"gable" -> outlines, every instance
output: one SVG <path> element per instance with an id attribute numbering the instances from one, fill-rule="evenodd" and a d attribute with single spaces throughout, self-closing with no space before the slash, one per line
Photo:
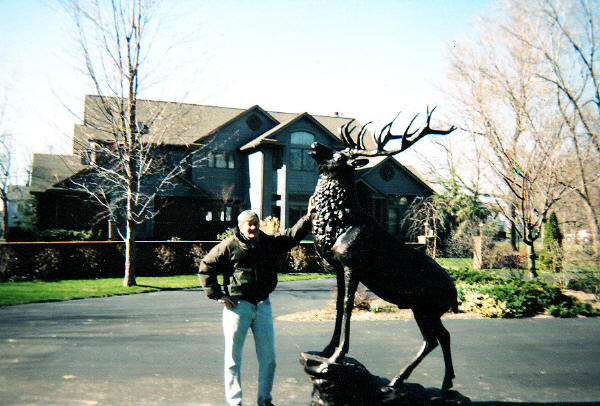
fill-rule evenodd
<path id="1" fill-rule="evenodd" d="M 402 165 L 395 159 L 391 157 L 378 157 L 376 158 L 371 158 L 371 162 L 364 168 L 357 171 L 358 177 L 374 189 L 383 194 L 388 195 L 427 196 L 433 194 L 433 190 L 417 176 L 407 168 Z"/>
<path id="2" fill-rule="evenodd" d="M 303 132 L 313 134 L 314 140 L 329 145 L 335 145 L 339 144 L 339 139 L 326 127 L 308 113 L 303 113 L 284 123 L 279 124 L 255 139 L 240 148 L 242 150 L 248 150 L 269 144 L 282 145 L 287 145 L 291 143 L 290 136 L 296 132 Z"/>
<path id="3" fill-rule="evenodd" d="M 199 141 L 205 144 L 210 143 L 215 144 L 217 150 L 230 151 L 237 150 L 242 146 L 249 142 L 261 137 L 264 133 L 268 132 L 281 123 L 276 120 L 268 113 L 258 106 L 253 106 L 232 118 L 225 123 L 211 131 L 205 138 Z"/>

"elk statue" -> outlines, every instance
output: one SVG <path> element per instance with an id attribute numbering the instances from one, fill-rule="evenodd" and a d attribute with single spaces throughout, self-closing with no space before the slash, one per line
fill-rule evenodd
<path id="1" fill-rule="evenodd" d="M 315 207 L 312 223 L 312 230 L 317 251 L 335 268 L 337 277 L 336 321 L 332 340 L 321 353 L 326 359 L 326 364 L 340 363 L 349 349 L 349 329 L 355 294 L 359 281 L 381 298 L 402 308 L 410 308 L 425 341 L 416 357 L 401 370 L 388 385 L 393 388 L 399 388 L 426 355 L 439 344 L 443 352 L 445 367 L 442 390 L 452 388 L 454 375 L 450 345 L 450 335 L 441 322 L 441 315 L 451 309 L 457 310 L 457 292 L 453 281 L 442 267 L 424 253 L 405 244 L 390 234 L 360 207 L 355 184 L 355 169 L 368 163 L 367 157 L 392 156 L 405 150 L 427 134 L 449 134 L 455 127 L 444 130 L 431 129 L 430 123 L 433 110 L 427 109 L 426 126 L 410 133 L 416 115 L 401 135 L 392 134 L 391 129 L 395 119 L 382 128 L 378 135 L 373 134 L 374 149 L 367 149 L 364 138 L 367 133 L 366 125 L 361 128 L 355 141 L 350 134 L 356 127 L 349 128 L 351 123 L 342 126 L 341 133 L 346 149 L 335 151 L 318 143 L 313 143 L 310 155 L 316 160 L 319 176 L 313 200 Z M 397 140 L 399 147 L 393 150 L 385 150 L 386 144 L 392 140 Z"/>

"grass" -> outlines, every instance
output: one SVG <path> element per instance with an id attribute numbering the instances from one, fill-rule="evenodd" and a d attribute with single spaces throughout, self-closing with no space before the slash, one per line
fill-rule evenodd
<path id="1" fill-rule="evenodd" d="M 439 258 L 439 257 L 434 260 L 443 267 L 451 269 L 470 268 L 472 267 L 472 258 Z"/>
<path id="2" fill-rule="evenodd" d="M 174 290 L 194 288 L 200 287 L 197 275 L 183 275 L 179 276 L 151 277 L 136 277 L 137 285 L 127 288 L 122 286 L 122 278 L 114 278 L 87 280 L 67 280 L 52 282 L 35 281 L 31 282 L 12 282 L 0 283 L 0 306 L 30 303 L 67 300 L 141 293 L 164 290 Z M 334 276 L 330 274 L 315 273 L 297 274 L 278 274 L 279 281 L 287 281 L 324 278 Z"/>

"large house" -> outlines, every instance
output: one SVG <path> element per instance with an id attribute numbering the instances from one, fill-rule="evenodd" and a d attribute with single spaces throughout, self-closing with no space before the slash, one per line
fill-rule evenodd
<path id="1" fill-rule="evenodd" d="M 167 189 L 155 198 L 154 206 L 158 214 L 137 230 L 140 238 L 166 239 L 175 236 L 185 239 L 214 239 L 217 233 L 235 225 L 236 216 L 241 210 L 252 208 L 262 217 L 273 216 L 279 218 L 283 228 L 292 225 L 306 210 L 308 200 L 317 183 L 317 171 L 313 160 L 309 155 L 311 144 L 316 141 L 332 147 L 342 147 L 338 129 L 352 119 L 344 117 L 266 111 L 258 106 L 242 109 L 146 100 L 138 100 L 138 125 L 150 132 L 161 132 L 160 148 L 166 154 L 177 154 L 192 148 L 199 148 L 195 156 L 195 162 Z M 84 175 L 89 163 L 89 153 L 97 143 L 106 142 L 107 132 L 100 131 L 104 117 L 100 112 L 100 96 L 85 96 L 83 124 L 74 126 L 73 155 L 34 154 L 29 191 L 37 197 L 38 228 L 88 229 L 92 227 L 109 230 L 110 224 L 96 221 L 99 208 L 68 181 L 74 177 Z M 415 197 L 429 195 L 434 191 L 393 157 L 372 158 L 369 164 L 357 171 L 357 186 L 363 207 L 392 233 L 401 234 L 401 219 L 406 208 Z M 171 118 L 169 125 L 154 120 L 156 110 Z"/>

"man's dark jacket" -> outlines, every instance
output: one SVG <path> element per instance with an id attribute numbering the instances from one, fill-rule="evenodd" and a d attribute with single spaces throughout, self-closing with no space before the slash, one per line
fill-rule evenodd
<path id="1" fill-rule="evenodd" d="M 268 235 L 260 231 L 258 241 L 250 243 L 240 233 L 238 228 L 235 234 L 215 246 L 202 260 L 199 269 L 199 279 L 208 298 L 217 300 L 226 294 L 233 298 L 245 300 L 255 304 L 266 299 L 275 288 L 277 283 L 277 256 L 287 251 L 300 242 L 310 229 L 310 216 L 306 215 L 302 218 L 291 228 L 273 235 Z M 219 274 L 224 275 L 223 290 L 217 280 Z"/>

